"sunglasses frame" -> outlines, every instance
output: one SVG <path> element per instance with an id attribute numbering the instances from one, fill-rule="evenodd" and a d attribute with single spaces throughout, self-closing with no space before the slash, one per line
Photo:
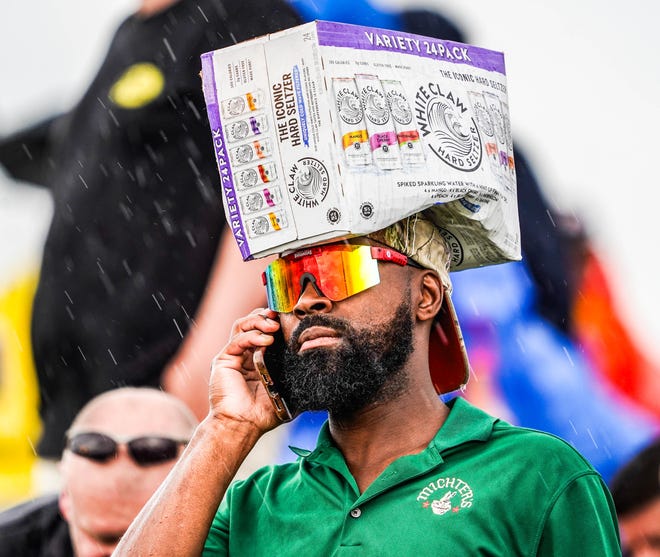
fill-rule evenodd
<path id="1" fill-rule="evenodd" d="M 300 250 L 282 257 L 268 265 L 266 269 L 262 274 L 262 281 L 267 290 L 269 305 L 273 297 L 269 286 L 268 275 L 274 263 L 278 261 L 290 262 L 297 262 L 310 257 L 315 259 L 330 251 L 345 251 L 363 248 L 368 249 L 373 260 L 377 261 L 391 262 L 401 266 L 409 265 L 418 268 L 422 267 L 405 255 L 388 246 L 383 247 L 366 244 L 355 244 L 344 242 L 312 247 Z M 309 280 L 318 294 L 327 297 L 335 302 L 341 301 L 366 290 L 379 283 L 380 279 L 379 271 L 376 266 L 376 272 L 378 276 L 378 282 L 344 297 L 331 297 L 324 293 L 318 284 L 319 278 L 309 271 L 302 273 L 299 278 L 303 282 L 300 286 L 301 290 L 296 300 L 300 298 L 304 285 L 305 280 Z M 290 313 L 297 302 L 291 302 L 289 310 L 270 308 L 281 313 Z"/>
<path id="2" fill-rule="evenodd" d="M 156 465 L 176 459 L 179 453 L 179 445 L 185 446 L 189 443 L 189 439 L 174 438 L 161 435 L 117 436 L 95 431 L 80 431 L 73 434 L 67 432 L 65 448 L 78 456 L 91 460 L 98 463 L 104 463 L 118 456 L 120 445 L 126 446 L 127 452 L 130 458 L 139 466 L 145 466 Z M 136 449 L 134 445 L 136 441 L 138 442 L 151 440 L 166 441 L 172 443 L 168 448 L 175 448 L 177 452 L 172 456 L 167 456 L 162 458 L 146 459 L 140 457 L 140 450 Z M 76 445 L 76 439 L 85 435 L 90 436 L 95 436 L 107 443 L 109 440 L 112 444 L 112 451 L 106 454 L 95 454 L 92 452 L 87 453 Z M 153 453 L 156 454 L 160 451 L 154 450 Z"/>

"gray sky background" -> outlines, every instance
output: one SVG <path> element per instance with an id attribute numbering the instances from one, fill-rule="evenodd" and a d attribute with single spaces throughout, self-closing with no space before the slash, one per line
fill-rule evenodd
<path id="1" fill-rule="evenodd" d="M 660 66 L 655 34 L 660 8 L 647 0 L 629 0 L 624 3 L 590 0 L 555 0 L 550 3 L 533 0 L 486 1 L 434 0 L 371 0 L 381 7 L 434 6 L 460 24 L 473 44 L 504 52 L 507 65 L 510 107 L 514 137 L 526 151 L 550 201 L 561 209 L 575 212 L 592 233 L 618 290 L 618 303 L 626 321 L 644 348 L 660 361 L 660 292 L 656 275 L 660 190 L 658 175 L 660 115 Z M 82 0 L 35 0 L 28 2 L 1 1 L 3 16 L 0 21 L 0 136 L 74 103 L 92 77 L 120 20 L 137 6 L 136 0 L 93 2 Z M 0 171 L 0 288 L 24 268 L 37 264 L 51 209 L 49 196 L 40 189 L 12 184 Z"/>

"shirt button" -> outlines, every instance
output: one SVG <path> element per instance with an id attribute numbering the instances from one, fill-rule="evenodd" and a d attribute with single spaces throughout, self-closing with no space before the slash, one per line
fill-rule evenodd
<path id="1" fill-rule="evenodd" d="M 350 515 L 354 518 L 359 518 L 361 515 L 361 509 L 359 508 L 355 508 L 350 511 Z"/>

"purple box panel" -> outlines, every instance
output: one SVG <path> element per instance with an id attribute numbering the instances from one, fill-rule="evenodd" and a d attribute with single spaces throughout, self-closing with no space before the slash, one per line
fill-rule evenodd
<path id="1" fill-rule="evenodd" d="M 239 210 L 238 201 L 226 146 L 223 139 L 223 133 L 214 74 L 213 51 L 201 55 L 203 88 L 212 138 L 220 179 L 223 195 L 225 199 L 227 212 L 226 218 L 241 252 L 243 260 L 251 259 L 251 254 L 248 244 L 244 225 Z"/>
<path id="2" fill-rule="evenodd" d="M 396 52 L 459 64 L 464 64 L 489 71 L 505 74 L 505 66 L 503 53 L 451 41 L 445 41 L 397 31 L 386 30 L 357 25 L 318 21 L 317 26 L 319 44 L 323 46 L 332 46 L 367 50 Z"/>

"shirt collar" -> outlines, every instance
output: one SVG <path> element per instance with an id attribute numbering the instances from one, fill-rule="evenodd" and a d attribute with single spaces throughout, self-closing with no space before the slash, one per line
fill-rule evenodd
<path id="1" fill-rule="evenodd" d="M 484 442 L 490 438 L 493 428 L 498 419 L 477 408 L 461 397 L 457 397 L 447 403 L 450 411 L 446 420 L 430 443 L 428 448 L 433 447 L 440 454 L 447 450 L 465 443 L 473 441 Z M 323 461 L 336 451 L 327 449 L 335 448 L 329 429 L 327 420 L 322 426 L 319 433 L 316 448 L 312 451 L 294 447 L 289 447 L 295 454 L 301 457 L 319 461 Z"/>
<path id="2" fill-rule="evenodd" d="M 447 450 L 468 442 L 475 441 L 484 442 L 490 438 L 494 426 L 498 419 L 477 408 L 461 397 L 457 397 L 447 403 L 450 409 L 447 419 L 430 443 L 441 453 Z"/>

